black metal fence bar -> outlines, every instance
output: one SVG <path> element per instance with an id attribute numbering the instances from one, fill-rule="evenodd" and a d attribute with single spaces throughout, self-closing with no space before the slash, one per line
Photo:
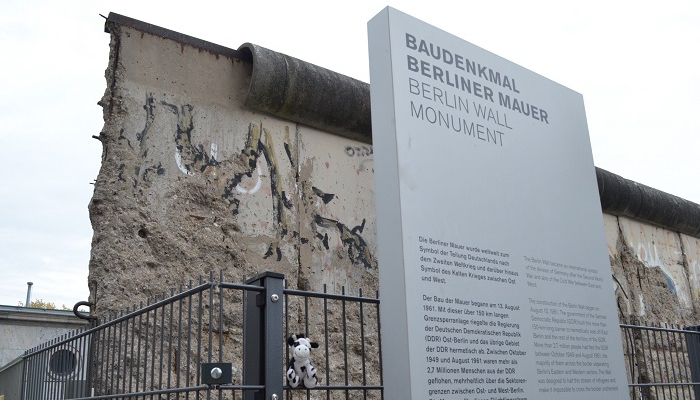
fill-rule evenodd
<path id="1" fill-rule="evenodd" d="M 364 310 L 363 303 L 359 303 L 360 327 L 360 334 L 362 369 L 362 384 L 364 387 L 367 383 L 367 377 L 365 353 L 365 338 L 364 315 Z M 363 399 L 367 399 L 367 390 L 363 390 Z M 359 294 L 362 298 L 362 290 L 360 288 Z"/>
<path id="2" fill-rule="evenodd" d="M 223 390 L 231 390 L 252 391 L 260 391 L 264 390 L 265 386 L 266 385 L 220 385 L 219 384 L 218 389 Z"/>
<path id="3" fill-rule="evenodd" d="M 686 329 L 674 328 L 665 327 L 649 325 L 642 325 L 623 323 L 619 325 L 621 329 L 630 329 L 644 331 L 654 331 L 674 333 L 683 334 L 700 334 L 700 332 Z"/>
<path id="4" fill-rule="evenodd" d="M 244 316 L 243 377 L 243 384 L 248 385 L 264 385 L 263 397 L 270 400 L 274 394 L 279 399 L 282 395 L 282 386 L 280 376 L 282 369 L 282 345 L 284 341 L 282 325 L 283 321 L 283 289 L 284 275 L 269 272 L 257 276 L 247 281 L 247 284 L 264 288 L 264 291 L 258 292 L 249 291 L 245 293 Z M 252 400 L 255 394 L 251 392 L 244 392 L 244 398 Z"/>
<path id="5" fill-rule="evenodd" d="M 633 387 L 673 387 L 694 386 L 700 386 L 700 382 L 695 382 L 667 383 L 656 382 L 652 383 L 629 383 L 628 386 Z M 691 397 L 679 397 L 684 399 L 689 398 L 693 398 Z"/>
<path id="6" fill-rule="evenodd" d="M 324 322 L 324 326 L 328 326 L 328 298 L 323 298 L 323 308 Z M 326 331 L 324 343 L 325 347 L 325 365 L 329 365 L 329 352 L 328 335 Z M 326 368 L 325 377 L 325 381 L 328 382 L 330 381 L 330 372 L 328 368 Z M 329 387 L 326 390 L 326 397 L 330 398 L 331 391 Z M 324 284 L 324 294 L 328 293 L 327 292 L 327 288 Z"/>
<path id="7" fill-rule="evenodd" d="M 218 348 L 221 349 L 224 347 L 223 343 L 224 331 L 223 306 L 224 298 L 223 296 L 224 292 L 224 288 L 219 285 L 218 297 L 219 301 L 219 305 L 218 309 L 219 313 L 218 317 L 219 319 L 219 324 L 218 328 L 219 332 L 219 339 Z M 218 363 L 223 363 L 223 352 L 219 351 Z M 219 280 L 221 283 L 224 280 L 223 271 L 220 271 Z"/>
<path id="8" fill-rule="evenodd" d="M 197 336 L 197 345 L 196 360 L 202 360 L 201 351 L 202 322 L 202 308 L 203 292 L 197 292 L 198 299 L 197 304 L 197 330 L 196 328 Z M 196 374 L 196 382 L 201 382 L 200 368 L 195 368 Z M 199 281 L 200 285 L 203 283 L 203 279 L 200 275 Z M 196 392 L 197 396 L 196 396 L 199 400 L 199 392 Z"/>
<path id="9" fill-rule="evenodd" d="M 207 385 L 199 385 L 199 386 L 180 388 L 175 388 L 158 390 L 144 391 L 131 393 L 127 393 L 107 395 L 98 395 L 72 399 L 73 400 L 101 400 L 114 399 L 129 398 L 136 397 L 134 398 L 167 394 L 199 392 L 208 390 L 211 388 Z"/>
<path id="10" fill-rule="evenodd" d="M 329 386 L 319 385 L 311 389 L 301 389 L 297 391 L 301 391 L 337 391 L 344 391 L 342 392 L 351 391 L 362 391 L 363 393 L 369 390 L 377 390 L 375 391 L 383 390 L 383 386 L 379 385 L 331 385 Z"/>
<path id="11" fill-rule="evenodd" d="M 353 296 L 342 294 L 341 295 L 328 293 L 312 292 L 290 289 L 284 289 L 284 293 L 291 296 L 295 296 L 313 298 L 321 298 L 331 300 L 337 300 L 350 302 L 357 303 L 366 303 L 379 304 L 380 302 L 378 298 L 372 298 L 357 296 Z"/>
<path id="12" fill-rule="evenodd" d="M 188 304 L 187 305 L 187 330 L 185 334 L 190 334 L 192 327 L 192 296 L 188 296 L 187 299 Z M 186 372 L 185 377 L 189 378 L 191 374 L 191 366 L 190 362 L 191 352 L 191 341 L 187 339 L 186 362 Z M 189 394 L 188 392 L 186 398 L 189 399 Z M 190 281 L 190 286 L 192 286 L 192 281 Z M 186 383 L 182 382 L 180 383 L 183 385 Z M 180 384 L 178 387 L 182 387 Z"/>
<path id="13" fill-rule="evenodd" d="M 341 315 L 342 327 L 343 351 L 344 361 L 344 365 L 348 365 L 348 355 L 347 332 L 347 325 L 346 304 L 346 300 L 342 298 L 341 303 L 341 307 L 342 311 Z M 345 368 L 344 371 L 345 386 L 349 386 L 349 372 L 347 368 Z M 349 390 L 345 389 L 345 398 L 348 399 L 349 395 Z M 345 287 L 342 287 L 342 295 L 345 296 Z"/>

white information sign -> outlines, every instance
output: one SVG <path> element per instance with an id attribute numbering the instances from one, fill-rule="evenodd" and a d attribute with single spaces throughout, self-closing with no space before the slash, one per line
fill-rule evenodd
<path id="1" fill-rule="evenodd" d="M 369 22 L 371 89 L 379 249 L 383 361 L 387 399 L 467 400 L 628 398 L 626 376 L 602 218 L 582 96 L 577 93 L 498 56 L 389 7 Z"/>

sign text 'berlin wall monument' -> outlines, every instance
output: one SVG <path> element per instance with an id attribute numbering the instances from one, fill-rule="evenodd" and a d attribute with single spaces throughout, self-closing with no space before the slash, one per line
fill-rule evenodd
<path id="1" fill-rule="evenodd" d="M 600 206 L 582 96 L 539 75 L 389 7 L 369 21 L 369 37 L 373 134 L 375 163 L 385 388 L 388 399 L 554 399 L 627 398 L 627 384 Z"/>

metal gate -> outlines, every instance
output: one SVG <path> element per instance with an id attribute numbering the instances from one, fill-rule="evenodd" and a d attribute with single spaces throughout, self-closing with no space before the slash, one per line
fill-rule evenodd
<path id="1" fill-rule="evenodd" d="M 361 291 L 355 295 L 334 294 L 284 289 L 284 275 L 268 272 L 238 284 L 224 281 L 222 273 L 217 282 L 213 277 L 170 291 L 89 327 L 50 341 L 26 352 L 24 356 L 22 400 L 101 399 L 242 399 L 246 400 L 311 399 L 383 399 L 382 365 L 378 297 L 364 297 Z M 645 324 L 637 322 L 620 324 L 627 370 L 630 398 L 647 400 L 668 399 L 700 399 L 700 333 L 698 327 L 682 328 L 677 326 Z M 289 356 L 284 340 L 292 334 L 302 334 L 320 344 L 310 356 L 318 371 L 319 383 L 312 389 L 288 387 L 285 377 Z"/>
<path id="2" fill-rule="evenodd" d="M 700 332 L 694 328 L 684 328 L 667 324 L 653 324 L 636 321 L 632 323 L 624 323 L 620 325 L 621 329 L 630 395 L 631 399 L 655 400 L 688 399 L 700 399 Z"/>
<path id="3" fill-rule="evenodd" d="M 174 290 L 113 316 L 109 320 L 41 345 L 24 353 L 22 400 L 97 399 L 211 399 L 277 399 L 312 398 L 383 399 L 379 315 L 379 299 L 363 297 L 361 290 L 357 295 L 335 294 L 284 289 L 284 275 L 268 272 L 239 284 L 224 281 L 222 274 L 217 282 L 212 277 Z M 285 377 L 289 356 L 284 339 L 292 334 L 302 334 L 321 345 L 311 353 L 311 359 L 317 369 L 318 383 L 313 389 L 288 387 Z"/>

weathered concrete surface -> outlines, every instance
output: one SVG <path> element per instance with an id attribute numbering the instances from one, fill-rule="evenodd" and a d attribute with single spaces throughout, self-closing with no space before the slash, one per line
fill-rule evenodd
<path id="1" fill-rule="evenodd" d="M 700 239 L 696 237 L 681 234 L 680 250 L 684 257 L 684 265 L 685 265 L 689 281 L 690 300 L 695 308 L 696 312 L 700 312 L 699 307 L 700 309 Z M 694 325 L 698 322 L 696 318 Z"/>
<path id="2" fill-rule="evenodd" d="M 624 217 L 605 214 L 604 219 L 607 241 L 619 310 L 621 317 L 642 319 L 651 322 L 672 322 L 678 324 L 697 324 L 698 318 L 699 280 L 698 259 L 699 239 L 663 228 Z"/>
<path id="3" fill-rule="evenodd" d="M 110 64 L 106 72 L 107 89 L 101 102 L 106 125 L 100 136 L 104 148 L 103 163 L 90 207 L 94 233 L 89 279 L 97 316 L 121 309 L 199 275 L 223 269 L 228 277 L 252 276 L 265 269 L 286 274 L 291 287 L 336 291 L 345 286 L 350 294 L 363 288 L 367 294 L 376 290 L 377 268 L 372 145 L 246 107 L 254 68 L 248 56 L 145 24 L 147 29 L 112 18 L 108 24 L 112 37 Z M 699 226 L 697 205 L 637 184 L 603 170 L 597 170 L 608 245 L 621 316 L 673 322 L 696 322 L 699 315 L 696 303 L 700 295 L 700 245 L 694 232 Z M 650 207 L 644 199 L 655 199 Z"/>
<path id="4" fill-rule="evenodd" d="M 107 25 L 111 35 L 110 63 L 106 71 L 107 89 L 101 101 L 105 125 L 99 137 L 103 145 L 103 161 L 89 209 L 94 231 L 89 280 L 95 315 L 104 319 L 147 298 L 154 298 L 183 282 L 223 270 L 227 281 L 240 282 L 243 276 L 252 277 L 265 270 L 284 274 L 289 288 L 300 289 L 357 295 L 362 288 L 368 296 L 374 296 L 377 285 L 376 236 L 374 224 L 373 171 L 371 148 L 366 143 L 327 133 L 244 106 L 252 73 L 251 61 L 189 39 L 173 40 L 168 32 L 155 33 L 127 23 L 118 23 L 110 18 Z M 242 342 L 239 301 L 225 298 L 227 331 L 221 332 L 225 344 L 223 359 L 235 360 Z M 300 305 L 291 304 L 290 331 L 304 332 L 304 321 L 296 320 L 293 313 Z M 327 318 L 332 329 L 343 327 L 341 314 L 333 313 Z M 340 343 L 340 330 L 328 332 L 332 347 Z M 311 309 L 310 318 L 322 318 L 321 309 Z M 314 320 L 310 334 L 323 337 Z M 367 361 L 377 365 L 378 354 L 374 351 Z M 360 370 L 360 363 L 349 372 L 355 379 Z M 240 383 L 240 370 L 235 370 L 234 379 Z M 331 356 L 329 369 L 339 361 Z M 348 324 L 360 324 L 355 317 Z"/>
<path id="5" fill-rule="evenodd" d="M 108 86 L 102 101 L 105 126 L 99 137 L 103 144 L 103 161 L 89 209 L 94 231 L 89 280 L 97 316 L 123 309 L 189 279 L 223 269 L 227 278 L 236 280 L 267 270 L 284 273 L 291 287 L 322 291 L 324 283 L 335 289 L 345 285 L 349 293 L 376 288 L 377 266 L 373 211 L 373 184 L 371 148 L 362 142 L 333 135 L 244 107 L 252 69 L 250 62 L 144 32 L 111 21 L 107 26 L 112 35 L 110 64 L 106 72 Z"/>

